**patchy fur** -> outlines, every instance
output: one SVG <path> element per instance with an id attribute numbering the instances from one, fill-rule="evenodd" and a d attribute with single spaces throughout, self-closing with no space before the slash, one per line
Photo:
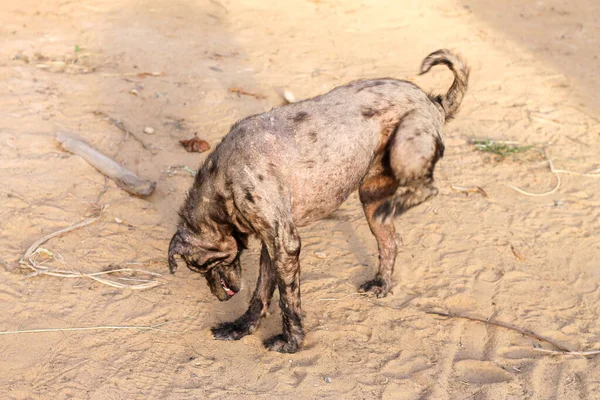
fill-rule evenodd
<path id="1" fill-rule="evenodd" d="M 356 81 L 334 89 L 326 94 L 242 119 L 235 124 L 202 166 L 180 212 L 180 222 L 169 248 L 169 266 L 173 274 L 177 267 L 175 256 L 180 255 L 191 269 L 204 275 L 212 292 L 221 300 L 227 300 L 240 290 L 241 272 L 239 256 L 245 247 L 249 235 L 256 235 L 262 242 L 260 275 L 247 312 L 234 322 L 222 324 L 212 329 L 216 339 L 236 340 L 255 331 L 266 314 L 274 290 L 279 289 L 284 332 L 266 341 L 265 345 L 272 350 L 293 353 L 300 347 L 304 336 L 301 305 L 299 256 L 302 243 L 296 229 L 328 216 L 357 188 L 368 223 L 379 247 L 379 269 L 374 279 L 362 285 L 359 290 L 382 297 L 390 292 L 396 252 L 395 232 L 392 218 L 436 195 L 438 191 L 433 185 L 434 167 L 444 153 L 443 124 L 456 114 L 467 88 L 469 70 L 459 58 L 447 50 L 440 50 L 429 55 L 421 65 L 422 74 L 437 64 L 447 65 L 454 74 L 454 82 L 446 95 L 429 96 L 411 82 L 388 78 Z"/>

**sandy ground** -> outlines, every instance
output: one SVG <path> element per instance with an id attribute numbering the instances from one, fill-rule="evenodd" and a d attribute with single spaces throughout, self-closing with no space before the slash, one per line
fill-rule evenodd
<path id="1" fill-rule="evenodd" d="M 510 183 L 539 194 L 551 190 L 557 181 L 537 149 L 503 159 L 474 150 L 469 137 L 504 139 L 548 149 L 556 168 L 588 173 L 600 167 L 600 121 L 595 116 L 600 109 L 600 4 L 596 1 L 392 1 L 220 1 L 4 0 L 0 7 L 0 185 L 0 329 L 5 331 L 47 328 L 159 325 L 166 330 L 117 330 L 28 333 L 0 336 L 0 391 L 5 399 L 112 399 L 297 398 L 316 399 L 600 399 L 600 357 L 550 356 L 531 349 L 554 346 L 507 329 L 472 321 L 427 314 L 430 309 L 509 323 L 531 330 L 573 351 L 600 349 L 600 178 L 561 174 L 562 184 L 552 195 L 527 197 L 505 186 Z M 198 167 L 205 155 L 186 153 L 177 141 L 197 135 L 215 145 L 237 119 L 279 105 L 284 87 L 303 99 L 357 78 L 390 76 L 411 79 L 428 90 L 447 90 L 451 77 L 442 67 L 423 77 L 415 77 L 421 59 L 442 46 L 459 50 L 472 66 L 471 87 L 459 117 L 447 126 L 447 151 L 436 172 L 440 196 L 396 221 L 403 242 L 396 265 L 394 294 L 380 300 L 355 295 L 357 286 L 374 274 L 377 250 L 355 194 L 330 218 L 303 230 L 303 302 L 308 333 L 303 351 L 290 356 L 264 351 L 261 341 L 281 330 L 277 306 L 258 332 L 237 342 L 214 342 L 208 329 L 220 321 L 232 320 L 244 311 L 257 275 L 258 243 L 243 257 L 245 289 L 231 301 L 223 304 L 213 298 L 201 277 L 187 270 L 168 276 L 165 256 L 178 208 L 193 179 L 181 166 Z M 98 221 L 42 245 L 56 255 L 44 265 L 90 273 L 119 265 L 160 273 L 161 286 L 141 291 L 114 288 L 86 278 L 33 277 L 16 262 L 36 239 L 89 217 L 99 205 L 109 205 Z M 110 182 L 104 194 L 105 178 L 78 157 L 62 151 L 52 139 L 57 131 L 73 132 L 143 176 L 159 181 L 155 194 L 148 200 L 132 197 Z M 103 115 L 123 121 L 147 146 L 130 136 L 120 147 L 124 134 Z M 455 192 L 450 185 L 482 187 L 490 196 Z M 229 92 L 232 86 L 263 95 L 264 100 Z M 165 72 L 163 77 L 138 77 L 135 72 Z M 156 129 L 153 135 L 142 133 L 146 126 Z"/>

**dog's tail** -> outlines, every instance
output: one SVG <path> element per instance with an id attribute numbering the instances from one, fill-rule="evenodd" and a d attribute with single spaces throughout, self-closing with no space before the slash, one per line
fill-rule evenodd
<path id="1" fill-rule="evenodd" d="M 423 61 L 421 67 L 420 74 L 426 74 L 434 65 L 445 64 L 454 74 L 454 81 L 448 92 L 444 95 L 440 95 L 430 96 L 431 100 L 440 104 L 444 111 L 446 120 L 452 119 L 457 113 L 468 87 L 468 80 L 470 71 L 465 62 L 457 55 L 445 49 L 441 49 L 430 54 Z"/>

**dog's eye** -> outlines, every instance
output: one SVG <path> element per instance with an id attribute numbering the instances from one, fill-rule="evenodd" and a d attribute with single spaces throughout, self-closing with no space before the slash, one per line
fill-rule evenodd
<path id="1" fill-rule="evenodd" d="M 219 261 L 220 260 L 211 260 L 209 261 L 208 261 L 204 264 L 203 265 L 204 268 L 207 269 L 215 266 Z"/>
<path id="2" fill-rule="evenodd" d="M 186 260 L 189 268 L 194 271 L 203 274 L 207 273 L 209 269 L 210 269 L 215 266 L 219 263 L 223 261 L 227 257 L 218 257 L 220 258 L 216 258 L 206 261 L 205 263 L 201 264 L 198 263 L 197 260 L 189 259 Z"/>
<path id="3" fill-rule="evenodd" d="M 194 260 L 188 260 L 187 265 L 188 263 L 188 267 L 196 272 L 201 272 L 199 273 L 205 272 L 204 269 L 205 269 L 205 265 L 202 265 L 198 264 L 198 262 Z"/>
<path id="4" fill-rule="evenodd" d="M 208 263 L 200 264 L 199 264 L 197 260 L 192 258 L 184 257 L 184 259 L 189 269 L 199 273 L 205 273 L 209 265 Z"/>
<path id="5" fill-rule="evenodd" d="M 213 267 L 216 265 L 220 263 L 228 257 L 218 257 L 220 258 L 215 258 L 208 261 L 204 264 L 207 268 Z"/>

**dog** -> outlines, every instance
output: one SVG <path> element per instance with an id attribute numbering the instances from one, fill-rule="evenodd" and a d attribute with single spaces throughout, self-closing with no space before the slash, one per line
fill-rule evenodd
<path id="1" fill-rule="evenodd" d="M 179 212 L 180 222 L 169 246 L 168 261 L 171 274 L 177 270 L 176 255 L 180 255 L 190 269 L 204 276 L 212 293 L 221 301 L 228 300 L 241 289 L 241 272 L 240 255 L 247 246 L 248 237 L 255 235 L 262 243 L 259 278 L 247 311 L 235 321 L 221 324 L 211 329 L 214 337 L 221 340 L 237 340 L 256 331 L 267 312 L 275 289 L 279 290 L 284 333 L 264 341 L 268 349 L 285 353 L 295 353 L 301 345 L 304 337 L 301 308 L 299 259 L 301 243 L 297 228 L 325 218 L 334 211 L 357 189 L 370 230 L 377 240 L 379 251 L 379 266 L 376 276 L 358 289 L 382 298 L 390 292 L 397 247 L 393 219 L 438 194 L 433 182 L 434 167 L 444 153 L 443 125 L 456 115 L 468 87 L 469 69 L 459 56 L 443 48 L 428 55 L 421 64 L 421 75 L 440 63 L 446 66 L 454 73 L 454 80 L 446 95 L 427 94 L 411 82 L 389 78 L 354 81 L 317 97 L 283 106 L 238 121 L 204 162 Z"/>

